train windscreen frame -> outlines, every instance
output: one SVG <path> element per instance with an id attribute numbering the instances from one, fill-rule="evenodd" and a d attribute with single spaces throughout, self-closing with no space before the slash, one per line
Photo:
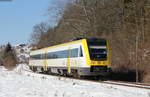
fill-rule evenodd
<path id="1" fill-rule="evenodd" d="M 91 39 L 87 39 L 88 46 L 90 55 L 90 59 L 96 61 L 106 61 L 107 59 L 107 43 L 105 39 L 95 38 L 89 38 Z"/>

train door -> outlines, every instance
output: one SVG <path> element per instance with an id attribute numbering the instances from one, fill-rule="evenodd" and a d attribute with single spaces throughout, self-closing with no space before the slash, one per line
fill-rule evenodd
<path id="1" fill-rule="evenodd" d="M 71 47 L 68 48 L 68 52 L 67 65 L 67 71 L 70 75 L 71 71 L 71 57 L 70 59 L 71 55 Z"/>
<path id="2" fill-rule="evenodd" d="M 47 71 L 48 69 L 47 56 L 47 51 L 46 51 L 43 56 L 44 62 L 44 71 Z"/>
<path id="3" fill-rule="evenodd" d="M 67 65 L 67 69 L 68 73 L 70 73 L 76 71 L 77 71 L 77 70 L 80 66 L 82 62 L 80 62 L 81 60 L 80 59 L 82 58 L 79 58 L 83 56 L 83 53 L 81 47 L 80 46 L 76 48 L 68 48 L 68 52 Z M 80 51 L 80 49 L 81 49 L 81 50 Z"/>
<path id="4" fill-rule="evenodd" d="M 80 67 L 80 66 L 83 67 L 80 65 L 84 65 L 82 64 L 83 62 L 82 63 L 83 60 L 83 53 L 82 46 L 79 46 L 78 51 L 77 66 Z"/>

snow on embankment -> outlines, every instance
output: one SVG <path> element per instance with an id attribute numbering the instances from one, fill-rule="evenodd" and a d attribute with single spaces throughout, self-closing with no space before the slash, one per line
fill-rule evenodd
<path id="1" fill-rule="evenodd" d="M 17 67 L 13 70 L 18 73 L 19 73 L 32 72 L 27 64 L 18 64 L 16 65 Z"/>
<path id="2" fill-rule="evenodd" d="M 108 84 L 91 82 L 85 81 L 76 80 L 59 77 L 56 77 L 48 75 L 36 74 L 28 71 L 30 71 L 30 70 L 26 64 L 21 64 L 13 71 L 7 71 L 6 69 L 2 68 L 0 68 L 0 97 L 150 97 L 150 91 L 147 90 L 122 86 L 112 85 Z"/>

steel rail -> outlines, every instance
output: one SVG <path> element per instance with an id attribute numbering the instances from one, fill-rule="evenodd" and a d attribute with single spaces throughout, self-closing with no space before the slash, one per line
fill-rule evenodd
<path id="1" fill-rule="evenodd" d="M 105 81 L 97 80 L 86 79 L 82 79 L 71 77 L 62 76 L 58 75 L 48 74 L 39 73 L 35 73 L 35 74 L 48 75 L 61 78 L 73 79 L 74 80 L 86 81 L 91 82 L 102 83 L 116 85 L 124 86 L 131 87 L 139 88 L 146 89 L 150 90 L 150 84 L 139 83 L 131 82 L 118 81 L 110 80 Z M 33 71 L 32 73 L 34 73 Z"/>

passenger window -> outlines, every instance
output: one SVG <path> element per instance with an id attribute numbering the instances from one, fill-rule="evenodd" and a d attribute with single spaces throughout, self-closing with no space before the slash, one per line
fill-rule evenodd
<path id="1" fill-rule="evenodd" d="M 74 49 L 72 49 L 71 52 L 71 57 L 78 57 L 78 49 L 76 48 Z"/>

